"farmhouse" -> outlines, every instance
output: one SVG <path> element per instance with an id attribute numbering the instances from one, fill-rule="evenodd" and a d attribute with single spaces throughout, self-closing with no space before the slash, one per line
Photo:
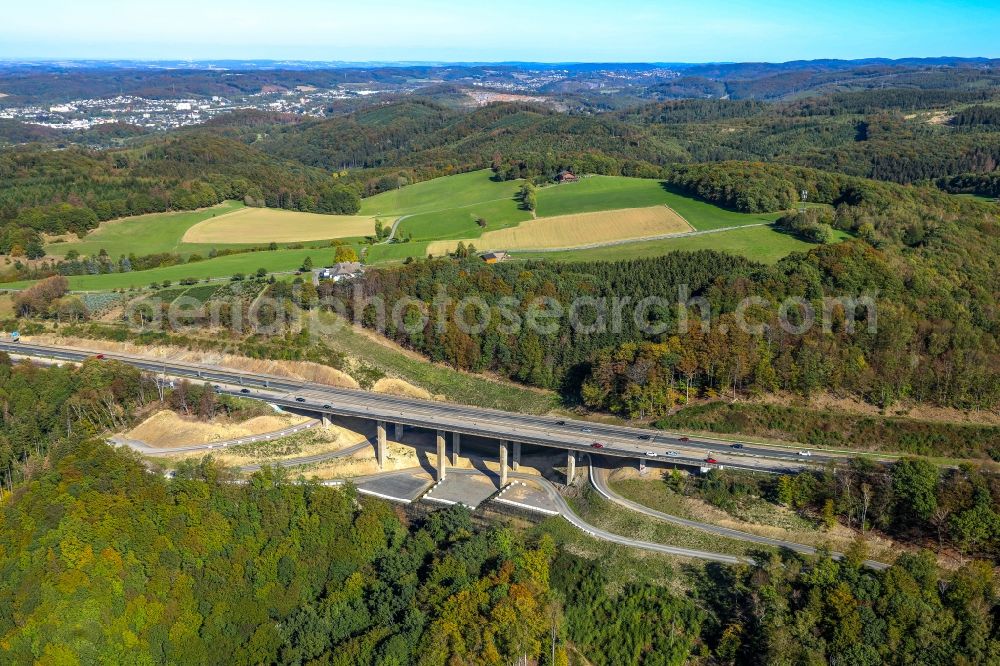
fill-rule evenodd
<path id="1" fill-rule="evenodd" d="M 555 180 L 559 183 L 568 183 L 577 182 L 578 178 L 575 174 L 567 170 L 565 170 L 558 173 Z"/>
<path id="2" fill-rule="evenodd" d="M 361 262 L 346 262 L 336 264 L 331 267 L 321 269 L 318 276 L 320 280 L 331 280 L 335 282 L 351 279 L 361 276 L 364 270 Z"/>
<path id="3" fill-rule="evenodd" d="M 509 256 L 507 252 L 501 251 L 496 252 L 491 252 L 480 255 L 483 261 L 488 264 L 495 264 L 507 260 Z"/>

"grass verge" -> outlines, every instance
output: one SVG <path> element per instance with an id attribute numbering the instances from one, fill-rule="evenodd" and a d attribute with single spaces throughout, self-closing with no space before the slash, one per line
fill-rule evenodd
<path id="1" fill-rule="evenodd" d="M 546 413 L 560 406 L 556 393 L 533 390 L 512 383 L 461 372 L 443 365 L 435 364 L 421 357 L 414 357 L 390 345 L 375 341 L 368 335 L 349 327 L 340 327 L 336 334 L 324 340 L 324 344 L 337 351 L 374 366 L 388 375 L 398 376 L 435 394 L 445 396 L 448 400 L 464 404 L 534 414 Z"/>
<path id="2" fill-rule="evenodd" d="M 581 496 L 567 500 L 574 511 L 586 521 L 597 527 L 629 538 L 678 547 L 731 555 L 752 557 L 756 553 L 766 550 L 773 550 L 761 545 L 718 536 L 701 530 L 674 525 L 632 511 L 601 498 L 594 490 L 586 489 Z"/>

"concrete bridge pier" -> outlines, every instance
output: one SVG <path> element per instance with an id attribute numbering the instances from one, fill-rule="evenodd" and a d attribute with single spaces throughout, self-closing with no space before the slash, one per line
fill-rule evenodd
<path id="1" fill-rule="evenodd" d="M 573 482 L 575 477 L 576 453 L 574 450 L 568 450 L 566 474 L 566 484 L 570 486 Z"/>
<path id="2" fill-rule="evenodd" d="M 320 417 L 321 424 L 323 427 L 327 427 L 331 424 L 330 415 L 326 413 L 322 413 Z"/>
<path id="3" fill-rule="evenodd" d="M 437 459 L 437 481 L 445 480 L 447 459 L 446 454 L 446 444 L 445 431 L 437 430 L 436 433 Z"/>
<path id="4" fill-rule="evenodd" d="M 379 469 L 384 469 L 386 448 L 386 425 L 385 421 L 377 421 L 376 424 L 377 428 L 376 449 L 376 459 Z"/>
<path id="5" fill-rule="evenodd" d="M 508 473 L 508 456 L 509 442 L 505 440 L 501 442 L 500 447 L 500 487 L 502 488 L 507 485 Z"/>
<path id="6" fill-rule="evenodd" d="M 516 472 L 519 470 L 521 453 L 521 442 L 513 442 L 512 471 Z"/>
<path id="7" fill-rule="evenodd" d="M 461 449 L 461 434 L 457 432 L 452 432 L 452 466 L 458 466 Z"/>

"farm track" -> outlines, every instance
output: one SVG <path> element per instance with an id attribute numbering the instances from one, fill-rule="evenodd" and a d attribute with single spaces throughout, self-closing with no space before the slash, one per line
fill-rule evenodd
<path id="1" fill-rule="evenodd" d="M 390 232 L 386 239 L 382 242 L 387 244 L 392 242 L 394 238 L 398 228 L 399 224 L 409 217 L 412 217 L 412 215 L 404 215 L 397 218 L 393 224 L 391 228 Z"/>

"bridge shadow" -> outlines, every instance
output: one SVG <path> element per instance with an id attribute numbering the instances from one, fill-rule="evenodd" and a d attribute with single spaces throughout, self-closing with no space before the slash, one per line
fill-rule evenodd
<path id="1" fill-rule="evenodd" d="M 587 465 L 588 461 L 596 469 L 607 471 L 609 473 L 620 468 L 632 465 L 631 459 L 624 459 L 587 452 L 578 456 L 578 467 Z"/>
<path id="2" fill-rule="evenodd" d="M 474 469 L 488 477 L 498 489 L 500 485 L 500 474 L 490 469 L 487 465 L 485 459 L 481 456 L 473 456 L 466 456 L 469 460 Z"/>
<path id="3" fill-rule="evenodd" d="M 430 475 L 432 479 L 437 479 L 437 469 L 432 460 L 432 456 L 436 458 L 436 450 L 432 455 L 432 452 L 424 448 L 417 445 L 412 445 L 415 449 L 418 462 L 421 468 Z"/>

